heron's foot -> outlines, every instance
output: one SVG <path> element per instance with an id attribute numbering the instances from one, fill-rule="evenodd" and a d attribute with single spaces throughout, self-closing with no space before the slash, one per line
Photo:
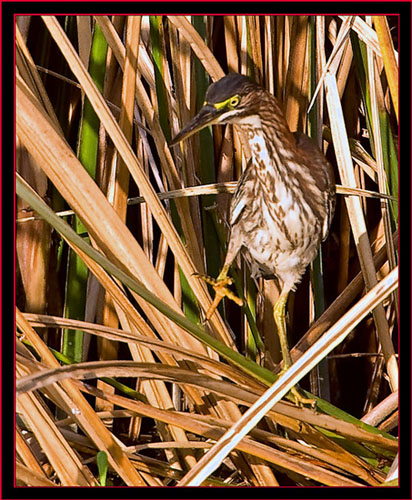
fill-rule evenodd
<path id="1" fill-rule="evenodd" d="M 299 386 L 295 386 L 291 389 L 290 393 L 292 396 L 296 405 L 300 407 L 302 407 L 305 405 L 310 405 L 312 409 L 316 409 L 316 400 L 309 398 L 307 398 L 303 395 Z"/>
<path id="2" fill-rule="evenodd" d="M 310 405 L 314 410 L 316 407 L 316 400 L 310 398 L 306 398 L 301 388 L 297 385 L 290 390 L 290 394 L 292 397 L 296 406 L 302 407 L 306 405 Z M 284 369 L 280 372 L 279 376 L 282 376 L 287 370 L 288 369 Z"/>
<path id="3" fill-rule="evenodd" d="M 213 301 L 206 314 L 206 320 L 209 320 L 211 318 L 218 306 L 221 301 L 225 296 L 236 303 L 237 305 L 242 306 L 243 304 L 243 300 L 235 295 L 235 293 L 227 287 L 233 284 L 233 279 L 227 276 L 218 277 L 217 279 L 212 278 L 208 276 L 195 273 L 195 277 L 196 276 L 212 286 L 215 292 L 215 296 Z"/>

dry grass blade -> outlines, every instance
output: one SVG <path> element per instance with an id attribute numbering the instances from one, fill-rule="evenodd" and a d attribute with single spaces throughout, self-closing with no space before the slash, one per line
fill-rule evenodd
<path id="1" fill-rule="evenodd" d="M 308 16 L 296 16 L 293 21 L 291 37 L 293 40 L 290 50 L 290 58 L 286 82 L 285 97 L 285 115 L 290 131 L 295 132 L 304 123 L 305 113 L 305 108 L 308 92 L 308 81 L 307 64 L 305 64 L 305 59 L 307 55 Z"/>
<path id="2" fill-rule="evenodd" d="M 376 426 L 386 417 L 392 412 L 398 408 L 399 402 L 399 393 L 400 392 L 396 391 L 389 396 L 383 401 L 377 405 L 374 409 L 362 418 L 363 422 Z"/>
<path id="3" fill-rule="evenodd" d="M 123 79 L 119 125 L 129 143 L 131 144 L 133 135 L 133 123 L 136 80 L 141 18 L 138 15 L 128 18 L 126 46 L 126 52 L 124 60 Z M 127 196 L 129 185 L 129 173 L 125 164 L 120 160 L 116 170 L 116 175 L 113 198 L 113 206 L 122 219 L 125 220 L 127 207 Z"/>
<path id="4" fill-rule="evenodd" d="M 17 462 L 16 465 L 16 477 L 17 485 L 19 481 L 27 486 L 48 487 L 55 487 L 55 483 L 54 483 L 40 474 L 21 464 Z"/>
<path id="5" fill-rule="evenodd" d="M 373 16 L 373 20 L 382 54 L 385 70 L 388 80 L 389 87 L 393 103 L 394 103 L 394 108 L 397 119 L 398 119 L 398 85 L 399 75 L 398 66 L 392 39 L 390 35 L 390 32 L 387 20 L 385 16 Z"/>
<path id="6" fill-rule="evenodd" d="M 397 202 L 397 199 L 385 193 L 381 192 L 375 192 L 368 190 L 363 189 L 337 185 L 336 190 L 337 194 L 347 195 L 349 196 L 353 195 L 354 196 L 371 198 L 387 200 L 391 200 Z"/>
<path id="7" fill-rule="evenodd" d="M 22 77 L 43 104 L 49 116 L 52 120 L 58 130 L 62 133 L 60 125 L 52 105 L 43 84 L 34 62 L 21 35 L 19 28 L 16 25 L 16 62 Z M 24 72 L 27 67 L 27 73 Z"/>
<path id="8" fill-rule="evenodd" d="M 382 54 L 377 34 L 360 16 L 355 16 L 355 20 L 353 25 L 353 29 L 358 33 L 360 39 L 375 52 L 377 56 L 382 57 Z M 395 59 L 398 60 L 398 53 L 394 50 Z M 343 19 L 347 16 L 338 16 Z"/>
<path id="9" fill-rule="evenodd" d="M 354 21 L 354 16 L 350 16 L 345 19 L 342 25 L 332 52 L 328 60 L 324 66 L 320 77 L 310 103 L 308 107 L 308 113 L 309 113 L 315 101 L 319 91 L 322 88 L 324 80 L 326 74 L 328 70 L 335 71 L 339 66 L 339 64 L 344 53 L 345 45 L 344 45 L 347 40 L 352 25 Z M 343 89 L 340 91 L 343 92 Z"/>
<path id="10" fill-rule="evenodd" d="M 172 199 L 182 197 L 188 197 L 212 194 L 229 193 L 234 193 L 236 190 L 237 182 L 232 181 L 228 182 L 224 182 L 198 186 L 188 187 L 177 190 L 168 191 L 163 193 L 158 194 L 160 200 Z M 337 194 L 359 196 L 364 197 L 389 199 L 393 201 L 397 201 L 395 198 L 387 194 L 363 189 L 337 185 L 336 190 Z M 129 205 L 144 203 L 145 201 L 143 197 L 135 197 L 128 200 Z M 67 215 L 66 211 L 61 215 Z"/>
<path id="11" fill-rule="evenodd" d="M 17 455 L 24 464 L 33 472 L 43 477 L 43 479 L 48 479 L 44 471 L 41 467 L 38 460 L 34 454 L 31 448 L 25 438 L 22 431 L 18 425 L 16 427 L 16 451 Z"/>

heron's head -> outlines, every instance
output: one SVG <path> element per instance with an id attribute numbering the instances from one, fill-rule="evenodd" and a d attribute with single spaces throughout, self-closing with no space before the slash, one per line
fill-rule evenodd
<path id="1" fill-rule="evenodd" d="M 199 112 L 177 135 L 171 142 L 172 146 L 185 139 L 209 125 L 241 122 L 243 118 L 256 114 L 255 105 L 256 102 L 254 94 L 260 87 L 255 84 L 247 77 L 236 73 L 231 73 L 211 85 L 207 89 L 203 106 Z"/>

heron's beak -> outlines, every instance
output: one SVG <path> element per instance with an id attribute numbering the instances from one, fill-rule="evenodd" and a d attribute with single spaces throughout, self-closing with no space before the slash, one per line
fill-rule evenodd
<path id="1" fill-rule="evenodd" d="M 192 120 L 173 138 L 170 144 L 172 146 L 189 137 L 207 126 L 212 124 L 217 123 L 218 119 L 223 112 L 223 110 L 217 109 L 212 105 L 206 104 Z"/>

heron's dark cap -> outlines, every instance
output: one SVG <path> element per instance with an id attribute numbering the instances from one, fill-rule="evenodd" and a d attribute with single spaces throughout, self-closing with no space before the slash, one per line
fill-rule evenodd
<path id="1" fill-rule="evenodd" d="M 236 94 L 242 94 L 242 91 L 246 91 L 254 83 L 247 77 L 237 73 L 229 73 L 229 74 L 216 82 L 210 85 L 206 93 L 205 100 L 210 104 L 221 102 Z"/>

